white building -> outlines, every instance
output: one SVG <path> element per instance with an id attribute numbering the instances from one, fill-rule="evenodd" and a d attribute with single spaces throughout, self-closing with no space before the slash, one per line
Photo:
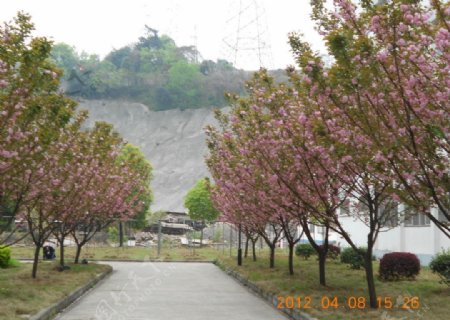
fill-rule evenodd
<path id="1" fill-rule="evenodd" d="M 450 239 L 441 232 L 435 224 L 431 222 L 429 218 L 422 214 L 411 214 L 405 219 L 400 219 L 398 214 L 396 220 L 391 222 L 396 227 L 388 227 L 381 229 L 374 247 L 374 254 L 378 257 L 382 257 L 385 253 L 392 252 L 410 252 L 416 254 L 420 260 L 422 265 L 428 265 L 434 255 L 440 252 L 444 249 L 450 249 Z M 341 220 L 344 227 L 348 232 L 353 240 L 360 246 L 366 246 L 367 239 L 367 235 L 369 228 L 360 220 L 348 215 L 341 215 Z M 437 208 L 433 208 L 432 211 L 433 216 L 439 219 L 445 218 L 439 213 Z M 349 246 L 342 237 L 337 236 L 342 246 Z M 403 205 L 399 205 L 401 210 L 405 209 Z"/>

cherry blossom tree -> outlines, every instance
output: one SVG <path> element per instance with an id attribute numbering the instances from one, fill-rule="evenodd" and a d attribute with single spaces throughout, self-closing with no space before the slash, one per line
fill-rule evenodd
<path id="1" fill-rule="evenodd" d="M 12 22 L 4 24 L 0 29 L 0 96 L 0 206 L 7 209 L 0 211 L 0 218 L 6 218 L 6 225 L 12 224 L 24 204 L 25 199 L 32 200 L 29 196 L 31 178 L 32 174 L 39 174 L 40 164 L 46 150 L 54 137 L 59 135 L 59 129 L 67 124 L 74 112 L 75 103 L 58 93 L 59 77 L 59 71 L 48 62 L 51 48 L 51 42 L 44 38 L 31 38 L 33 26 L 28 15 L 19 13 Z M 8 242 L 12 238 L 8 237 L 4 241 Z M 3 227 L 0 233 L 0 240 Z"/>
<path id="2" fill-rule="evenodd" d="M 326 106 L 333 117 L 349 124 L 358 131 L 359 142 L 370 145 L 378 169 L 383 168 L 386 175 L 396 174 L 395 182 L 391 186 L 395 198 L 427 215 L 445 235 L 450 236 L 449 158 L 449 102 L 449 25 L 450 7 L 448 2 L 436 0 L 431 1 L 427 4 L 421 1 L 394 0 L 376 6 L 369 1 L 361 1 L 361 11 L 351 1 L 343 0 L 335 1 L 335 11 L 324 10 L 324 1 L 314 1 L 314 15 L 319 31 L 327 42 L 328 49 L 335 61 L 329 70 L 317 63 L 318 57 L 312 54 L 308 45 L 297 35 L 292 35 L 290 39 L 294 52 L 307 80 L 315 90 L 317 99 Z M 429 209 L 436 205 L 442 214 L 443 219 L 434 216 Z"/>

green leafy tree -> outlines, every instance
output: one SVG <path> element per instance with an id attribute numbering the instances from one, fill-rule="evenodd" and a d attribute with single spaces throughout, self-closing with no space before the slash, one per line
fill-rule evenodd
<path id="1" fill-rule="evenodd" d="M 52 46 L 51 56 L 51 60 L 61 68 L 63 69 L 64 73 L 63 78 L 66 79 L 70 76 L 72 71 L 78 66 L 79 62 L 79 57 L 77 52 L 75 48 L 67 44 L 63 43 L 59 43 Z"/>
<path id="2" fill-rule="evenodd" d="M 173 95 L 175 104 L 183 109 L 199 106 L 200 104 L 201 95 L 199 90 L 200 84 L 200 74 L 198 66 L 183 61 L 179 61 L 169 69 L 169 75 L 168 88 L 171 94 Z"/>
<path id="3" fill-rule="evenodd" d="M 122 162 L 128 163 L 129 167 L 140 175 L 144 190 L 144 192 L 139 192 L 139 201 L 142 201 L 144 204 L 139 212 L 133 218 L 135 221 L 134 226 L 140 229 L 146 226 L 147 222 L 147 216 L 150 205 L 152 201 L 153 197 L 150 187 L 150 183 L 152 178 L 152 167 L 149 161 L 145 157 L 138 147 L 131 144 L 126 144 L 122 149 L 118 159 L 121 163 Z"/>
<path id="4" fill-rule="evenodd" d="M 194 187 L 189 190 L 185 197 L 184 204 L 188 211 L 189 216 L 193 220 L 200 221 L 204 224 L 206 222 L 211 222 L 217 219 L 219 215 L 219 211 L 215 208 L 211 200 L 210 186 L 210 182 L 208 178 L 203 178 L 198 181 Z M 201 237 L 201 242 L 203 239 L 203 230 L 202 228 Z"/>

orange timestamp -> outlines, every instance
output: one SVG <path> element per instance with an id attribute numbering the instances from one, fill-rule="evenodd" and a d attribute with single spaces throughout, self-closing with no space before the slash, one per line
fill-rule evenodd
<path id="1" fill-rule="evenodd" d="M 343 308 L 354 309 L 364 309 L 369 307 L 369 302 L 365 297 L 359 296 L 350 296 L 344 299 L 340 299 L 336 296 L 323 296 L 319 299 L 314 300 L 312 296 L 278 296 L 277 308 L 280 309 L 333 309 Z M 386 296 L 387 297 L 377 297 L 377 307 L 385 309 L 420 309 L 420 299 L 416 296 L 406 296 L 401 298 L 401 302 L 399 299 Z"/>

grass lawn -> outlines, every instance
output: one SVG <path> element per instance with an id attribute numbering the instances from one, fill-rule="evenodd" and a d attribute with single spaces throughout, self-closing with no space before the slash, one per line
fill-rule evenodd
<path id="1" fill-rule="evenodd" d="M 43 262 L 39 266 L 36 280 L 31 278 L 32 263 L 22 263 L 15 267 L 0 269 L 0 319 L 8 319 L 8 320 L 28 318 L 29 315 L 34 315 L 42 309 L 58 301 L 99 274 L 111 268 L 110 266 L 93 264 L 83 265 L 70 265 L 71 269 L 63 272 L 58 272 L 55 268 L 56 264 L 52 262 Z"/>
<path id="2" fill-rule="evenodd" d="M 174 261 L 212 261 L 221 255 L 222 251 L 209 247 L 198 248 L 176 247 L 163 246 L 161 252 L 160 257 L 158 258 L 156 246 L 148 248 L 144 247 L 86 247 L 82 249 L 81 255 L 81 259 L 108 260 L 151 260 Z M 12 258 L 19 259 L 27 258 L 32 259 L 34 255 L 34 248 L 30 247 L 12 247 Z M 66 261 L 73 261 L 75 254 L 75 247 L 65 247 L 65 257 Z M 57 247 L 56 254 L 59 258 L 59 249 Z M 230 251 L 225 250 L 225 254 Z"/>
<path id="3" fill-rule="evenodd" d="M 408 280 L 393 282 L 383 282 L 376 279 L 377 296 L 381 297 L 383 301 L 383 307 L 376 310 L 368 308 L 361 309 L 357 307 L 351 310 L 347 304 L 353 305 L 360 296 L 368 302 L 364 270 L 352 270 L 337 261 L 327 261 L 326 271 L 327 287 L 321 287 L 318 282 L 318 263 L 315 256 L 306 261 L 295 257 L 295 275 L 291 276 L 288 273 L 287 254 L 279 253 L 276 258 L 276 267 L 272 270 L 268 268 L 268 260 L 266 256 L 260 256 L 257 263 L 245 258 L 242 267 L 236 267 L 236 259 L 225 257 L 220 259 L 221 263 L 239 273 L 266 291 L 279 296 L 278 300 L 282 305 L 297 308 L 299 301 L 304 308 L 306 300 L 310 300 L 311 309 L 300 309 L 303 311 L 320 319 L 334 320 L 339 319 L 376 319 L 380 320 L 411 319 L 439 320 L 450 319 L 450 287 L 439 283 L 439 278 L 426 268 L 422 269 L 416 280 Z M 338 308 L 330 307 L 326 310 L 322 305 L 322 297 L 329 297 L 323 299 L 325 304 L 337 296 Z M 401 309 L 402 305 L 413 307 L 413 300 L 409 297 L 418 297 L 415 301 L 419 301 L 419 308 Z M 385 299 L 391 300 L 394 307 L 390 309 L 384 304 Z M 378 273 L 378 262 L 375 262 L 374 270 Z"/>

